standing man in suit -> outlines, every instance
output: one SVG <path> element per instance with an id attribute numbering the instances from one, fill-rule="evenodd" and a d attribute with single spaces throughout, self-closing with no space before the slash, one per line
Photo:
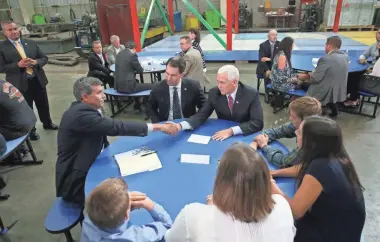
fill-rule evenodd
<path id="1" fill-rule="evenodd" d="M 280 42 L 277 40 L 278 36 L 277 30 L 273 29 L 268 32 L 268 40 L 267 40 L 260 44 L 259 51 L 259 61 L 257 65 L 256 74 L 264 77 L 265 99 L 266 102 L 269 102 L 269 99 L 266 87 L 270 80 L 269 79 L 269 74 L 271 70 L 273 61 L 273 58 L 276 56 Z"/>
<path id="2" fill-rule="evenodd" d="M 77 101 L 73 102 L 71 106 L 63 115 L 58 133 L 58 159 L 56 165 L 56 185 L 57 197 L 61 197 L 67 201 L 78 203 L 83 205 L 85 197 L 84 192 L 84 187 L 86 175 L 92 164 L 103 148 L 108 147 L 107 136 L 145 136 L 152 131 L 161 131 L 169 134 L 173 134 L 175 130 L 170 124 L 148 124 L 140 122 L 124 122 L 106 117 L 103 117 L 98 111 L 104 104 L 104 100 L 105 96 L 103 90 L 102 83 L 99 79 L 91 77 L 85 77 L 76 81 L 73 88 L 73 92 Z"/>
<path id="3" fill-rule="evenodd" d="M 348 67 L 349 61 L 347 57 L 340 49 L 342 42 L 339 36 L 332 36 L 327 39 L 325 48 L 326 55 L 318 60 L 317 66 L 313 73 L 310 76 L 310 87 L 308 88 L 307 95 L 315 98 L 320 101 L 323 106 L 328 106 L 331 110 L 330 117 L 336 117 L 338 114 L 338 108 L 337 103 L 345 101 L 347 94 L 347 87 Z"/>
<path id="4" fill-rule="evenodd" d="M 209 82 L 203 70 L 203 60 L 201 55 L 199 51 L 194 48 L 193 48 L 190 37 L 186 36 L 184 36 L 180 38 L 180 46 L 183 52 L 185 53 L 183 57 L 186 62 L 186 67 L 183 76 L 189 79 L 195 80 L 199 82 L 201 86 L 203 90 L 207 82 L 208 84 Z"/>
<path id="5" fill-rule="evenodd" d="M 11 21 L 2 21 L 3 34 L 8 38 L 0 43 L 0 72 L 6 73 L 6 80 L 18 89 L 25 98 L 29 106 L 33 109 L 33 102 L 36 104 L 37 110 L 44 129 L 57 130 L 58 126 L 53 123 L 50 116 L 49 104 L 46 87 L 48 83 L 43 67 L 47 62 L 48 60 L 47 56 L 43 53 L 35 42 L 31 40 L 20 39 L 20 31 L 17 25 Z M 38 140 L 39 136 L 36 132 L 36 128 L 33 128 L 30 134 L 30 140 Z"/>
<path id="6" fill-rule="evenodd" d="M 179 132 L 181 130 L 195 129 L 204 123 L 214 111 L 216 112 L 218 119 L 229 120 L 241 123 L 240 125 L 216 132 L 212 137 L 215 140 L 224 140 L 232 136 L 241 134 L 248 135 L 259 131 L 263 129 L 263 114 L 258 91 L 239 82 L 239 71 L 234 65 L 225 65 L 218 70 L 217 79 L 218 87 L 210 88 L 208 99 L 202 108 L 197 113 L 181 123 L 174 124 Z"/>
<path id="7" fill-rule="evenodd" d="M 87 76 L 92 77 L 99 78 L 102 82 L 105 87 L 107 83 L 111 88 L 114 86 L 114 79 L 112 75 L 111 77 L 111 71 L 109 68 L 109 64 L 106 59 L 105 54 L 103 53 L 101 41 L 97 40 L 92 43 L 93 48 L 93 52 L 89 57 L 88 59 L 89 71 Z"/>
<path id="8" fill-rule="evenodd" d="M 148 111 L 153 123 L 175 119 L 188 118 L 196 113 L 196 108 L 201 109 L 206 101 L 206 99 L 198 82 L 190 79 L 183 78 L 183 73 L 187 64 L 182 57 L 174 57 L 169 59 L 167 63 L 165 76 L 166 80 L 160 82 L 155 86 L 150 95 L 148 103 Z"/>
<path id="9" fill-rule="evenodd" d="M 116 57 L 118 53 L 125 49 L 125 46 L 120 44 L 120 40 L 119 36 L 115 35 L 112 35 L 110 38 L 111 45 L 108 47 L 106 53 L 107 61 L 109 64 L 110 65 L 115 64 L 116 60 Z"/>

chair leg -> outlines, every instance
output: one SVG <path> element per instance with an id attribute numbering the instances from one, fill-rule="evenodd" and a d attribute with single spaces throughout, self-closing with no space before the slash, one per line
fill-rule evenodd
<path id="1" fill-rule="evenodd" d="M 70 231 L 65 231 L 64 234 L 66 238 L 66 241 L 69 242 L 74 242 L 74 240 L 73 239 Z"/>
<path id="2" fill-rule="evenodd" d="M 359 108 L 359 110 L 358 114 L 361 114 L 362 113 L 362 109 L 364 104 L 365 96 L 362 96 Z"/>
<path id="3" fill-rule="evenodd" d="M 257 78 L 257 91 L 259 91 L 261 83 L 261 78 Z"/>
<path id="4" fill-rule="evenodd" d="M 374 109 L 374 111 L 372 117 L 375 118 L 376 118 L 377 111 L 380 97 L 378 97 L 380 96 L 376 97 L 376 103 Z"/>

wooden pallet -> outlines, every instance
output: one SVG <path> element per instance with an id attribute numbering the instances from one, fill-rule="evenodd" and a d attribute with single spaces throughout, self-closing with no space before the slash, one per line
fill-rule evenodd
<path id="1" fill-rule="evenodd" d="M 365 26 L 339 26 L 338 30 L 341 31 L 372 31 L 376 30 L 375 26 L 373 25 L 369 25 Z M 331 32 L 329 31 L 333 31 L 333 27 L 326 27 L 326 31 Z"/>

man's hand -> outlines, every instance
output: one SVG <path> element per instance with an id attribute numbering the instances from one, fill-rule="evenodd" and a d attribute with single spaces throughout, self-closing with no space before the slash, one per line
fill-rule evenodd
<path id="1" fill-rule="evenodd" d="M 213 140 L 218 141 L 222 141 L 232 136 L 233 134 L 233 132 L 231 128 L 223 130 L 217 132 L 212 136 Z"/>
<path id="2" fill-rule="evenodd" d="M 167 125 L 171 128 L 168 128 L 173 131 L 171 132 L 166 132 L 167 134 L 174 135 L 178 133 L 178 132 L 182 130 L 182 126 L 178 123 L 174 123 L 174 122 L 169 121 L 164 124 Z"/>
<path id="3" fill-rule="evenodd" d="M 252 149 L 257 150 L 258 144 L 256 141 L 254 141 L 250 144 L 251 148 L 254 148 Z"/>
<path id="4" fill-rule="evenodd" d="M 266 62 L 271 61 L 271 59 L 267 57 L 262 57 L 261 60 L 262 62 Z"/>
<path id="5" fill-rule="evenodd" d="M 27 66 L 30 66 L 31 67 L 37 64 L 37 61 L 33 59 L 29 58 L 27 58 Z"/>
<path id="6" fill-rule="evenodd" d="M 268 144 L 269 138 L 266 134 L 264 134 L 257 136 L 255 139 L 255 140 L 260 148 L 261 148 Z"/>
<path id="7" fill-rule="evenodd" d="M 207 205 L 213 205 L 213 199 L 212 195 L 208 195 L 206 198 L 206 201 Z"/>
<path id="8" fill-rule="evenodd" d="M 134 208 L 132 209 L 137 209 L 142 208 L 146 209 L 150 211 L 154 208 L 154 202 L 148 197 L 147 196 L 144 200 L 132 201 L 131 202 L 131 209 Z"/>
<path id="9" fill-rule="evenodd" d="M 26 68 L 28 66 L 28 62 L 26 57 L 25 59 L 21 59 L 18 63 L 18 66 L 21 68 Z"/>
<path id="10" fill-rule="evenodd" d="M 155 131 L 160 131 L 170 135 L 174 135 L 179 131 L 177 126 L 173 123 L 167 123 L 163 124 L 152 124 L 154 132 Z"/>
<path id="11" fill-rule="evenodd" d="M 366 64 L 367 62 L 367 60 L 365 59 L 361 59 L 359 60 L 360 64 Z"/>

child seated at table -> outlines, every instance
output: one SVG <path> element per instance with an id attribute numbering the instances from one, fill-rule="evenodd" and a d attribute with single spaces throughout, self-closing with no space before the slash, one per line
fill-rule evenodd
<path id="1" fill-rule="evenodd" d="M 159 204 L 155 203 L 144 194 L 139 192 L 128 192 L 128 186 L 122 178 L 112 178 L 104 181 L 93 190 L 87 199 L 85 204 L 86 212 L 82 228 L 81 242 L 99 241 L 106 242 L 116 241 L 120 242 L 125 241 L 143 242 L 160 241 L 164 238 L 166 231 L 172 226 L 172 221 L 169 215 Z M 129 223 L 130 210 L 144 208 L 150 213 L 154 221 L 148 224 L 140 226 L 132 225 Z"/>

